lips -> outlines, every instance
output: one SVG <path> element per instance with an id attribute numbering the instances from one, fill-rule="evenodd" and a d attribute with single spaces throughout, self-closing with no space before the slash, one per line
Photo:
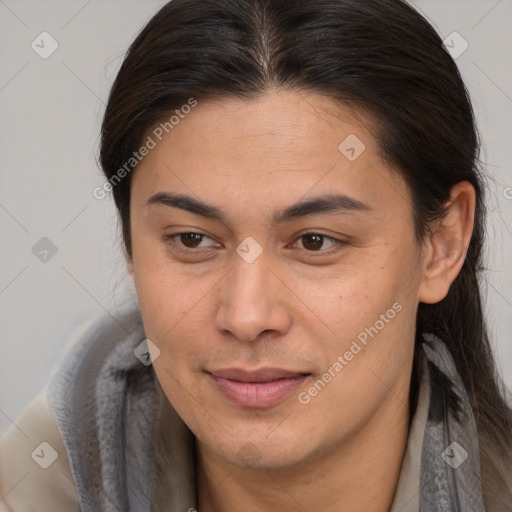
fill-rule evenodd
<path id="1" fill-rule="evenodd" d="M 283 369 L 267 368 L 254 371 L 246 371 L 239 369 L 225 369 L 208 372 L 215 384 L 218 391 L 232 403 L 238 406 L 252 408 L 261 408 L 270 407 L 279 403 L 292 394 L 306 379 L 310 374 L 285 370 Z"/>

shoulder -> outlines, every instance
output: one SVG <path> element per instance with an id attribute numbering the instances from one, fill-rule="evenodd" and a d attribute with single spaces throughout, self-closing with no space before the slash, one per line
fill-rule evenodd
<path id="1" fill-rule="evenodd" d="M 25 409 L 10 428 L 0 439 L 0 493 L 9 511 L 16 512 L 33 512 L 42 510 L 65 511 L 78 510 L 77 498 L 64 445 L 48 405 L 46 387 Z"/>
<path id="2" fill-rule="evenodd" d="M 105 363 L 120 347 L 121 341 L 128 338 L 132 345 L 139 343 L 142 334 L 140 316 L 132 311 L 117 318 L 105 315 L 84 318 L 66 335 L 67 347 L 54 369 L 47 385 L 26 407 L 10 428 L 0 437 L 0 498 L 0 512 L 2 506 L 11 512 L 33 512 L 45 510 L 72 512 L 80 509 L 77 488 L 77 466 L 80 462 L 84 444 L 88 445 L 96 428 L 94 405 L 95 382 Z M 115 362 L 126 363 L 122 358 L 117 358 Z M 132 353 L 124 359 L 135 359 Z M 81 447 L 76 446 L 77 440 L 81 441 Z M 89 428 L 82 433 L 85 424 Z M 124 352 L 131 347 L 124 346 Z"/>

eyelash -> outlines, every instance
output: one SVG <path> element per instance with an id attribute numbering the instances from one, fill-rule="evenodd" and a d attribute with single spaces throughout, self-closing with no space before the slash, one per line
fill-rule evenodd
<path id="1" fill-rule="evenodd" d="M 201 249 L 185 248 L 175 240 L 182 235 L 190 234 L 194 234 L 212 239 L 207 234 L 199 232 L 180 232 L 170 235 L 163 235 L 164 242 L 165 242 L 173 246 L 177 251 L 188 255 L 201 254 L 210 250 L 211 249 Z M 318 235 L 324 240 L 328 240 L 334 242 L 338 247 L 333 250 L 329 250 L 309 251 L 305 249 L 304 250 L 314 257 L 316 255 L 330 255 L 338 252 L 345 244 L 346 246 L 348 242 L 317 232 L 312 231 L 303 233 L 296 238 L 294 243 L 295 243 L 302 238 L 309 235 Z"/>

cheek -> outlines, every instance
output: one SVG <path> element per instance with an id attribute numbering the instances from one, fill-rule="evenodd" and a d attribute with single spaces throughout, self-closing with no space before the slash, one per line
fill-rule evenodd
<path id="1" fill-rule="evenodd" d="M 201 329 L 197 319 L 202 309 L 201 299 L 204 295 L 202 287 L 187 280 L 181 280 L 174 275 L 171 279 L 167 271 L 163 270 L 146 268 L 142 271 L 136 270 L 134 274 L 134 280 L 144 325 L 147 337 L 157 344 L 161 350 L 172 357 L 177 354 L 193 347 L 194 328 Z"/>
<path id="2" fill-rule="evenodd" d="M 179 268 L 170 264 L 169 258 L 165 257 L 159 242 L 134 235 L 133 240 L 133 279 L 145 326 L 147 330 L 146 334 L 161 337 L 162 333 L 169 329 L 190 311 L 194 301 L 196 288 L 191 281 L 180 277 Z"/>
<path id="3" fill-rule="evenodd" d="M 148 243 L 140 248 L 135 242 L 133 254 L 133 277 L 146 335 L 160 350 L 160 355 L 154 366 L 160 378 L 170 386 L 179 385 L 173 381 L 173 376 L 181 381 L 188 378 L 189 369 L 193 370 L 199 366 L 198 357 L 207 347 L 207 341 L 212 331 L 212 323 L 208 308 L 212 286 L 216 280 L 195 279 L 178 265 L 172 263 L 166 254 L 160 254 L 158 248 Z"/>
<path id="4" fill-rule="evenodd" d="M 369 279 L 361 281 L 365 286 L 364 291 L 358 290 L 357 281 L 346 283 L 345 293 L 331 294 L 337 300 L 325 301 L 322 313 L 334 334 L 324 339 L 318 348 L 323 354 L 322 374 L 316 378 L 328 384 L 324 385 L 317 380 L 306 390 L 301 403 L 309 402 L 306 411 L 314 417 L 323 417 L 330 435 L 337 436 L 339 429 L 347 432 L 370 419 L 391 394 L 399 398 L 398 405 L 407 403 L 407 396 L 402 396 L 402 392 L 408 379 L 410 363 L 413 355 L 416 307 L 415 301 L 393 289 L 390 281 L 384 280 L 377 286 Z"/>
<path id="5" fill-rule="evenodd" d="M 146 268 L 135 277 L 137 292 L 146 335 L 160 349 L 160 354 L 153 364 L 158 379 L 167 397 L 182 418 L 189 424 L 195 424 L 196 411 L 205 408 L 201 404 L 201 395 L 196 392 L 197 376 L 195 369 L 199 366 L 197 355 L 204 351 L 205 330 L 197 318 L 201 310 L 201 305 L 198 287 L 193 287 L 170 279 L 156 269 L 152 271 Z"/>
<path id="6" fill-rule="evenodd" d="M 344 409 L 357 410 L 362 414 L 367 410 L 373 410 L 395 384 L 412 356 L 411 352 L 414 340 L 417 303 L 414 292 L 415 266 L 413 258 L 404 261 L 403 256 L 380 250 L 378 255 L 368 255 L 337 276 L 333 275 L 326 286 L 317 289 L 311 288 L 302 291 L 318 312 L 323 324 L 329 326 L 327 333 L 318 349 L 323 352 L 324 371 L 330 369 L 336 375 L 322 399 L 317 400 L 317 406 L 337 401 Z M 309 336 L 318 339 L 318 333 L 311 329 Z M 340 355 L 343 361 L 337 360 Z M 334 368 L 336 362 L 340 363 Z"/>
<path id="7" fill-rule="evenodd" d="M 387 258 L 382 251 L 378 258 L 361 256 L 358 261 L 348 265 L 341 265 L 328 276 L 323 276 L 321 280 L 302 278 L 296 281 L 295 287 L 297 295 L 304 298 L 305 305 L 310 307 L 330 330 L 332 341 L 351 339 L 366 328 L 378 322 L 381 327 L 380 317 L 388 312 L 390 317 L 397 313 L 392 307 L 397 302 L 403 306 L 403 302 L 415 297 L 410 293 L 412 286 L 410 279 L 405 278 L 407 272 L 405 263 L 399 265 L 391 258 Z"/>

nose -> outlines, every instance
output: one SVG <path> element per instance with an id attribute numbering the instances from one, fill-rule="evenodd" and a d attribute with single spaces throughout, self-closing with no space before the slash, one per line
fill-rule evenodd
<path id="1" fill-rule="evenodd" d="M 253 263 L 248 263 L 236 255 L 233 267 L 221 282 L 219 294 L 220 299 L 215 318 L 216 327 L 224 336 L 229 335 L 243 342 L 253 342 L 264 332 L 271 332 L 282 335 L 288 331 L 292 322 L 291 314 L 286 305 L 286 287 L 278 276 L 278 272 L 270 267 L 266 257 L 262 254 Z"/>

